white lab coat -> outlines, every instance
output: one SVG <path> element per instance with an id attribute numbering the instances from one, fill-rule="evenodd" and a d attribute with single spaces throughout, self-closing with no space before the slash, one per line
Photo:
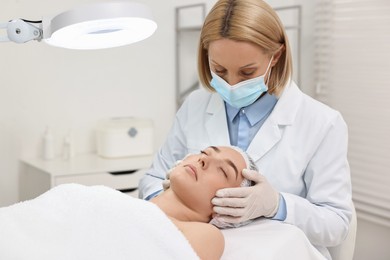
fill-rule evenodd
<path id="1" fill-rule="evenodd" d="M 351 204 L 351 184 L 349 166 L 347 160 L 347 154 L 348 132 L 347 127 L 340 113 L 302 93 L 295 84 L 292 83 L 286 87 L 273 110 L 248 147 L 247 152 L 254 160 L 259 169 L 260 173 L 264 175 L 276 190 L 280 191 L 285 199 L 287 208 L 287 217 L 285 222 L 296 225 L 303 230 L 313 245 L 327 255 L 326 247 L 338 245 L 346 237 L 352 213 Z M 152 167 L 140 182 L 140 196 L 143 198 L 161 188 L 161 179 L 165 179 L 165 174 L 175 161 L 182 158 L 188 153 L 197 153 L 201 150 L 211 145 L 230 145 L 224 101 L 216 94 L 202 89 L 192 92 L 177 113 L 174 124 L 165 142 L 154 159 Z"/>

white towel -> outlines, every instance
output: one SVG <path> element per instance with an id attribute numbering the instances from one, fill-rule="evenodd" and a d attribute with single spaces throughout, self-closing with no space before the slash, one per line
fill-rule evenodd
<path id="1" fill-rule="evenodd" d="M 186 239 L 178 229 L 160 209 L 152 203 L 130 197 L 115 190 L 101 186 L 88 187 L 76 184 L 64 184 L 56 187 L 35 199 L 0 209 L 0 259 L 15 260 L 36 259 L 47 260 L 107 259 L 114 260 L 127 259 L 199 259 Z"/>

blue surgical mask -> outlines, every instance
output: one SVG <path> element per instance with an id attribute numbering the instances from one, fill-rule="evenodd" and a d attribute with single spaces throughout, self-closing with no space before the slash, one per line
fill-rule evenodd
<path id="1" fill-rule="evenodd" d="M 240 108 L 248 106 L 255 102 L 260 96 L 260 95 L 268 90 L 264 79 L 270 67 L 273 57 L 272 57 L 269 63 L 266 71 L 263 75 L 247 80 L 238 83 L 232 86 L 212 71 L 211 70 L 212 79 L 210 83 L 213 88 L 218 92 L 225 102 L 236 108 Z"/>

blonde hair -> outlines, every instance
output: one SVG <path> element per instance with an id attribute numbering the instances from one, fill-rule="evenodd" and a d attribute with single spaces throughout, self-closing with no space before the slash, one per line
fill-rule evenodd
<path id="1" fill-rule="evenodd" d="M 272 69 L 271 73 L 268 80 L 268 93 L 279 95 L 292 77 L 292 61 L 291 52 L 287 36 L 282 23 L 274 10 L 268 4 L 261 0 L 219 0 L 210 11 L 206 18 L 202 28 L 198 50 L 198 70 L 200 81 L 204 87 L 213 92 L 215 91 L 210 84 L 212 78 L 209 65 L 208 52 L 209 44 L 213 41 L 224 38 L 239 41 L 249 42 L 257 45 L 263 49 L 265 54 L 271 56 L 275 54 L 281 49 L 282 53 L 278 61 Z"/>

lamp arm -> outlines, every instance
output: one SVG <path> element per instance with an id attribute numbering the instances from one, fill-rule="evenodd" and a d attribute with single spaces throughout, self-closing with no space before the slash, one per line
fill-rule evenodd
<path id="1" fill-rule="evenodd" d="M 38 26 L 34 26 L 32 22 L 28 22 L 21 19 L 14 19 L 16 20 L 12 20 L 7 23 L 0 24 L 0 28 L 6 28 L 7 30 L 7 36 L 0 37 L 0 42 L 3 41 L 12 41 L 18 43 L 24 43 L 29 41 L 34 40 L 40 41 L 43 37 L 42 26 L 42 24 L 37 22 Z"/>

